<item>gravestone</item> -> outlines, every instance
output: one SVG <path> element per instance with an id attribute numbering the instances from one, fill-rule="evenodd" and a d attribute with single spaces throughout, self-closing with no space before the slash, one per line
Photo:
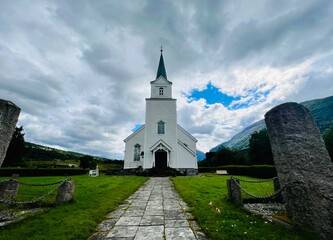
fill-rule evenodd
<path id="1" fill-rule="evenodd" d="M 17 193 L 19 189 L 19 185 L 20 185 L 17 181 L 11 180 L 0 181 L 0 200 L 4 200 L 6 202 L 11 202 L 16 200 Z"/>
<path id="2" fill-rule="evenodd" d="M 286 204 L 286 209 L 289 216 L 293 221 L 296 227 L 312 231 L 326 239 L 333 239 L 333 165 L 327 151 L 323 140 L 319 130 L 309 110 L 303 106 L 296 103 L 285 103 L 274 108 L 267 112 L 265 116 L 265 120 L 268 132 L 275 164 L 280 184 L 287 189 L 282 193 Z"/>
<path id="3" fill-rule="evenodd" d="M 75 187 L 75 182 L 71 180 L 66 181 L 62 182 L 59 188 L 55 203 L 54 202 L 55 206 L 57 206 L 65 202 L 67 202 L 73 199 L 73 195 Z"/>
<path id="4" fill-rule="evenodd" d="M 6 152 L 13 135 L 20 112 L 20 108 L 15 105 L 15 104 L 11 102 L 6 100 L 0 99 L 0 168 L 6 155 Z"/>

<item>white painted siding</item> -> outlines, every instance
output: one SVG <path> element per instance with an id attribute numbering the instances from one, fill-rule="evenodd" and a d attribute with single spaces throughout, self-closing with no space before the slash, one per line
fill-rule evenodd
<path id="1" fill-rule="evenodd" d="M 177 148 L 178 152 L 178 156 L 177 167 L 175 168 L 193 168 L 197 169 L 198 168 L 197 164 L 196 147 L 196 139 L 187 133 L 184 129 L 179 126 L 178 126 L 177 130 L 178 142 Z"/>
<path id="2" fill-rule="evenodd" d="M 151 98 L 172 98 L 172 83 L 165 79 L 163 79 L 165 78 L 161 76 L 156 80 L 151 82 Z M 164 88 L 163 95 L 160 95 L 159 90 L 162 86 L 163 90 Z"/>
<path id="3" fill-rule="evenodd" d="M 126 139 L 124 140 L 125 142 L 125 154 L 124 165 L 124 169 L 129 169 L 136 168 L 139 166 L 143 166 L 143 162 L 144 158 L 139 158 L 142 160 L 140 161 L 134 161 L 134 147 L 136 144 L 140 144 L 141 146 L 141 151 L 144 151 L 144 136 L 145 130 L 144 132 L 145 126 L 143 126 L 130 136 Z"/>
<path id="4" fill-rule="evenodd" d="M 153 167 L 154 163 L 154 158 L 153 154 L 150 149 L 154 144 L 160 140 L 162 140 L 168 144 L 171 148 L 171 151 L 169 153 L 169 166 L 172 167 L 176 164 L 175 161 L 177 158 L 177 140 L 176 136 L 177 126 L 176 101 L 175 99 L 146 99 L 146 112 L 145 135 L 145 157 L 144 168 L 149 168 Z M 165 134 L 158 134 L 157 130 L 157 126 L 159 121 L 165 122 Z"/>

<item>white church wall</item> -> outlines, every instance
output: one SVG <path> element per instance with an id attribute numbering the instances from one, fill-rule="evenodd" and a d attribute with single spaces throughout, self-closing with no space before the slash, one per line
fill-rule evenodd
<path id="1" fill-rule="evenodd" d="M 197 139 L 196 139 L 191 135 L 184 129 L 180 126 L 178 124 L 178 129 L 177 134 L 178 140 L 187 145 L 192 151 L 196 153 L 196 145 Z"/>
<path id="2" fill-rule="evenodd" d="M 140 144 L 141 148 L 140 152 L 143 151 L 144 151 L 144 132 L 145 126 L 144 126 L 131 135 L 126 139 L 124 140 L 126 144 L 125 145 L 125 154 L 124 165 L 124 169 L 127 169 L 136 168 L 140 166 L 143 166 L 143 162 L 144 158 L 140 157 L 140 161 L 134 161 L 134 149 L 136 144 Z"/>
<path id="3" fill-rule="evenodd" d="M 146 160 L 145 158 L 144 168 L 151 168 L 153 165 L 153 155 L 150 148 L 160 139 L 167 143 L 171 148 L 170 154 L 169 160 L 170 158 L 169 166 L 171 167 L 176 163 L 172 160 L 177 158 L 177 140 L 176 136 L 177 126 L 176 103 L 176 99 L 146 99 L 146 112 L 145 135 L 145 145 L 146 147 L 145 152 Z M 159 121 L 163 121 L 165 124 L 165 134 L 158 134 L 157 130 L 157 126 Z"/>
<path id="4" fill-rule="evenodd" d="M 198 168 L 197 163 L 197 159 L 195 154 L 195 156 L 190 152 L 185 149 L 181 144 L 178 144 L 178 160 L 177 167 L 174 167 L 180 169 L 185 168 L 196 169 Z"/>
<path id="5" fill-rule="evenodd" d="M 176 168 L 193 168 L 197 169 L 197 165 L 196 146 L 196 142 L 197 140 L 188 133 L 181 127 L 178 125 L 177 133 L 178 141 L 177 149 L 178 151 L 178 163 Z"/>

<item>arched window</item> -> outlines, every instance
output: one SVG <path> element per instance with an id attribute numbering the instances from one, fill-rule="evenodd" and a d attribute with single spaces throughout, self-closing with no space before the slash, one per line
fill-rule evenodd
<path id="1" fill-rule="evenodd" d="M 159 90 L 159 95 L 163 95 L 164 94 L 163 91 L 164 91 L 163 87 L 160 87 Z"/>
<path id="2" fill-rule="evenodd" d="M 141 147 L 139 144 L 136 144 L 134 147 L 134 161 L 140 161 Z"/>
<path id="3" fill-rule="evenodd" d="M 158 124 L 158 134 L 164 134 L 165 132 L 165 123 L 163 121 L 159 121 Z"/>

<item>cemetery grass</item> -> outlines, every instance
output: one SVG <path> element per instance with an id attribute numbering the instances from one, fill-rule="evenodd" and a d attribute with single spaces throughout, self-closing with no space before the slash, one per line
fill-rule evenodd
<path id="1" fill-rule="evenodd" d="M 133 193 L 148 179 L 144 177 L 128 176 L 108 176 L 90 177 L 86 175 L 84 176 L 74 176 L 70 178 L 75 181 L 76 185 L 73 201 L 59 206 L 55 208 L 49 208 L 44 212 L 27 218 L 19 222 L 11 224 L 0 228 L 0 240 L 4 239 L 8 240 L 27 239 L 76 239 L 86 239 L 96 231 L 96 227 L 106 218 L 107 214 L 112 211 Z M 21 185 L 17 197 L 17 201 L 30 201 L 46 193 L 56 186 L 40 187 L 33 187 Z M 51 183 L 63 180 L 65 177 L 22 177 L 17 180 L 26 183 Z M 56 199 L 56 192 L 44 201 L 51 203 Z M 0 177 L 0 181 L 4 179 Z"/>
<path id="2" fill-rule="evenodd" d="M 248 239 L 263 240 L 302 239 L 306 239 L 310 240 L 317 239 L 313 234 L 299 232 L 285 227 L 276 223 L 271 222 L 259 216 L 253 215 L 246 212 L 240 208 L 235 206 L 227 200 L 227 192 L 226 181 L 231 176 L 221 176 L 213 174 L 204 174 L 206 175 L 195 177 L 176 177 L 172 178 L 176 189 L 184 200 L 188 205 L 192 214 L 204 232 L 212 239 Z M 266 195 L 273 192 L 273 185 L 271 182 L 267 183 L 253 184 L 242 183 L 242 186 L 248 191 L 257 195 Z M 248 177 L 240 176 L 241 179 L 254 179 Z"/>

